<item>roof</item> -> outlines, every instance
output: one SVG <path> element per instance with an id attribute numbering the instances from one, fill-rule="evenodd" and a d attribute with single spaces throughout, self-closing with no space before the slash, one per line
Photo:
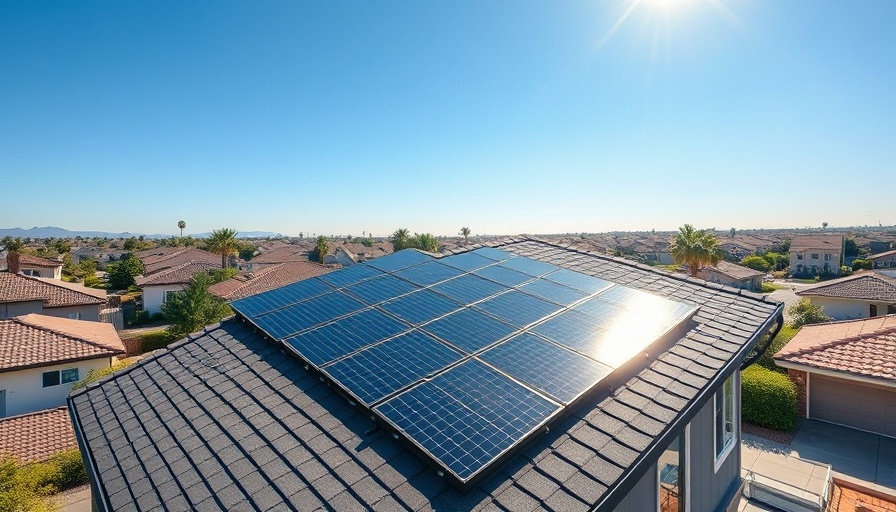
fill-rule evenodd
<path id="1" fill-rule="evenodd" d="M 69 282 L 47 277 L 34 277 L 34 278 L 51 285 L 58 287 L 64 288 L 96 297 L 105 301 L 107 300 L 108 296 L 106 289 L 95 288 L 91 288 L 79 283 Z"/>
<path id="2" fill-rule="evenodd" d="M 707 267 L 701 270 L 709 270 L 718 272 L 731 278 L 739 280 L 744 279 L 751 279 L 755 277 L 765 275 L 764 272 L 758 271 L 750 268 L 724 261 L 719 261 L 719 263 L 714 266 Z"/>
<path id="3" fill-rule="evenodd" d="M 198 262 L 204 262 L 214 264 L 220 266 L 221 262 L 221 256 L 205 251 L 191 247 L 187 248 L 180 247 L 176 248 L 170 248 L 164 247 L 142 251 L 136 254 L 144 266 L 144 275 L 148 276 L 170 268 L 179 267 L 187 263 Z"/>
<path id="4" fill-rule="evenodd" d="M 34 462 L 47 460 L 59 452 L 77 447 L 76 441 L 68 409 L 64 406 L 0 419 L 0 455 L 8 455 L 16 458 L 23 462 Z"/>
<path id="5" fill-rule="evenodd" d="M 301 503 L 305 508 L 466 509 L 489 506 L 526 511 L 540 507 L 581 511 L 596 504 L 611 510 L 657 459 L 659 454 L 732 372 L 781 310 L 781 306 L 749 292 L 666 274 L 636 263 L 526 239 L 495 245 L 505 250 L 701 307 L 684 335 L 666 350 L 653 355 L 642 369 L 612 384 L 614 390 L 590 397 L 541 437 L 473 489 L 461 494 L 384 428 L 375 429 L 369 418 L 273 343 L 236 318 L 208 328 L 145 359 L 121 373 L 72 395 L 69 403 L 102 494 L 96 499 L 107 508 L 205 508 L 290 508 L 284 503 Z"/>
<path id="6" fill-rule="evenodd" d="M 896 382 L 896 314 L 872 318 L 810 325 L 806 325 L 774 356 L 775 360 L 801 364 L 807 366 Z"/>
<path id="7" fill-rule="evenodd" d="M 48 268 L 63 267 L 63 263 L 59 261 L 26 254 L 20 254 L 19 259 L 20 265 L 32 266 Z"/>
<path id="8" fill-rule="evenodd" d="M 798 252 L 812 250 L 828 250 L 841 251 L 843 247 L 844 239 L 843 235 L 796 235 L 791 239 L 790 252 Z"/>
<path id="9" fill-rule="evenodd" d="M 213 263 L 198 261 L 185 263 L 147 276 L 142 276 L 136 280 L 136 285 L 140 287 L 159 285 L 180 284 L 185 284 L 189 283 L 193 276 L 198 273 L 206 273 L 213 269 L 220 268 L 220 261 Z"/>
<path id="10" fill-rule="evenodd" d="M 124 354 L 125 349 L 112 324 L 65 319 L 40 315 L 31 314 L 0 321 L 0 372 L 10 371 L 75 361 L 108 357 Z"/>
<path id="11" fill-rule="evenodd" d="M 225 300 L 235 300 L 267 291 L 305 279 L 317 276 L 335 270 L 339 266 L 325 265 L 307 261 L 282 262 L 281 264 L 265 268 L 257 272 L 237 275 L 228 280 L 212 285 L 208 290 L 213 294 Z"/>
<path id="12" fill-rule="evenodd" d="M 869 271 L 825 282 L 797 292 L 796 294 L 802 296 L 818 296 L 873 301 L 896 301 L 896 279 L 875 272 Z"/>
<path id="13" fill-rule="evenodd" d="M 297 261 L 309 261 L 308 250 L 302 247 L 296 246 L 281 246 L 262 253 L 254 257 L 248 262 L 254 265 L 261 264 L 274 264 Z"/>
<path id="14" fill-rule="evenodd" d="M 88 305 L 105 303 L 106 299 L 70 286 L 60 284 L 55 280 L 43 280 L 19 274 L 14 274 L 7 272 L 0 272 L 0 303 L 32 301 L 42 300 L 44 308 Z"/>
<path id="15" fill-rule="evenodd" d="M 896 257 L 896 250 L 891 250 L 893 251 L 888 251 L 869 256 L 867 259 L 874 261 L 875 260 L 888 258 L 892 257 Z"/>

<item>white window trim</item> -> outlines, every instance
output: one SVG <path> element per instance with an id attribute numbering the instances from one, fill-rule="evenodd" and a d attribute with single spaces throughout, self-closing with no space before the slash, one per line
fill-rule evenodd
<path id="1" fill-rule="evenodd" d="M 684 504 L 683 511 L 690 512 L 690 503 L 691 499 L 690 494 L 691 455 L 690 450 L 691 450 L 690 423 L 688 423 L 682 433 L 684 437 L 684 455 L 685 459 L 683 480 L 684 494 Z M 657 512 L 660 512 L 660 488 L 661 484 L 660 477 L 661 468 L 657 462 L 656 476 L 657 488 L 656 496 L 657 498 L 656 508 Z M 680 480 L 682 480 L 680 475 Z"/>
<path id="2" fill-rule="evenodd" d="M 732 418 L 734 424 L 732 430 L 732 441 L 729 445 L 721 454 L 715 455 L 719 451 L 716 444 L 717 436 L 716 428 L 717 424 L 715 416 L 716 404 L 716 393 L 713 393 L 713 453 L 715 458 L 714 467 L 714 475 L 725 462 L 735 446 L 739 445 L 739 429 L 740 421 L 739 414 L 740 414 L 737 397 L 739 396 L 738 390 L 740 389 L 739 372 L 735 371 L 729 379 L 733 379 L 732 391 L 733 409 Z M 722 385 L 724 388 L 724 381 Z"/>

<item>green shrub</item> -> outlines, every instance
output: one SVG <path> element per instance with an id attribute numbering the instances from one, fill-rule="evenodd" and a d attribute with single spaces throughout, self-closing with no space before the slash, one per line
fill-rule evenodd
<path id="1" fill-rule="evenodd" d="M 798 328 L 804 325 L 828 322 L 833 319 L 825 314 L 823 306 L 812 304 L 809 299 L 804 298 L 792 305 L 787 309 L 792 318 L 791 324 L 794 328 Z"/>
<path id="2" fill-rule="evenodd" d="M 753 254 L 747 256 L 741 260 L 740 265 L 759 271 L 764 272 L 768 272 L 772 266 L 764 257 Z"/>
<path id="3" fill-rule="evenodd" d="M 125 368 L 131 365 L 134 361 L 121 361 L 107 368 L 91 370 L 87 373 L 83 379 L 72 386 L 72 391 L 79 389 L 117 371 Z"/>
<path id="4" fill-rule="evenodd" d="M 80 451 L 76 448 L 57 453 L 46 463 L 51 469 L 49 481 L 56 489 L 66 489 L 87 483 L 87 478 L 86 469 L 83 462 Z"/>
<path id="5" fill-rule="evenodd" d="M 868 270 L 872 269 L 872 261 L 867 259 L 854 259 L 852 266 L 852 270 L 856 271 L 861 270 Z"/>
<path id="6" fill-rule="evenodd" d="M 796 334 L 800 328 L 795 328 L 788 325 L 785 325 L 771 343 L 767 350 L 759 358 L 754 364 L 770 370 L 782 372 L 785 371 L 776 365 L 773 359 L 774 354 L 786 345 Z M 764 344 L 768 335 L 760 340 L 760 345 Z"/>
<path id="7" fill-rule="evenodd" d="M 168 344 L 181 338 L 181 336 L 164 330 L 141 334 L 140 338 L 142 345 L 142 352 L 148 352 L 167 347 Z"/>
<path id="8" fill-rule="evenodd" d="M 742 372 L 742 414 L 743 420 L 763 427 L 784 431 L 791 431 L 796 427 L 797 419 L 797 389 L 787 376 L 756 365 L 752 365 Z"/>
<path id="9" fill-rule="evenodd" d="M 50 497 L 55 492 L 83 484 L 87 482 L 86 471 L 78 449 L 70 449 L 55 455 L 49 461 L 24 464 L 12 458 L 0 458 L 0 512 L 50 511 L 56 508 Z"/>

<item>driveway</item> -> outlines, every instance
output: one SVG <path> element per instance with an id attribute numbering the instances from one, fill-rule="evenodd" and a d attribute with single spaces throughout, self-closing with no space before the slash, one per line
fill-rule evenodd
<path id="1" fill-rule="evenodd" d="M 783 302 L 785 305 L 784 313 L 786 322 L 790 323 L 791 319 L 788 310 L 791 305 L 799 302 L 801 297 L 795 294 L 798 292 L 816 284 L 797 283 L 784 280 L 775 280 L 774 284 L 786 287 L 785 288 L 776 290 L 766 296 L 771 300 L 778 302 Z"/>

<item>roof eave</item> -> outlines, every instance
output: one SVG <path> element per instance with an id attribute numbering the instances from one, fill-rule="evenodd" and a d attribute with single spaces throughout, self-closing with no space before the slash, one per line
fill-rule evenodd
<path id="1" fill-rule="evenodd" d="M 36 368 L 59 365 L 69 363 L 114 357 L 127 354 L 125 350 L 117 351 L 110 349 L 107 353 L 83 357 L 63 359 L 30 364 L 6 368 L 0 368 L 0 374 Z"/>
<path id="2" fill-rule="evenodd" d="M 784 359 L 774 358 L 775 363 L 779 366 L 784 368 L 807 372 L 861 383 L 892 388 L 896 389 L 896 381 L 892 380 L 861 375 L 842 370 L 834 370 L 821 368 L 801 363 L 790 361 Z"/>

